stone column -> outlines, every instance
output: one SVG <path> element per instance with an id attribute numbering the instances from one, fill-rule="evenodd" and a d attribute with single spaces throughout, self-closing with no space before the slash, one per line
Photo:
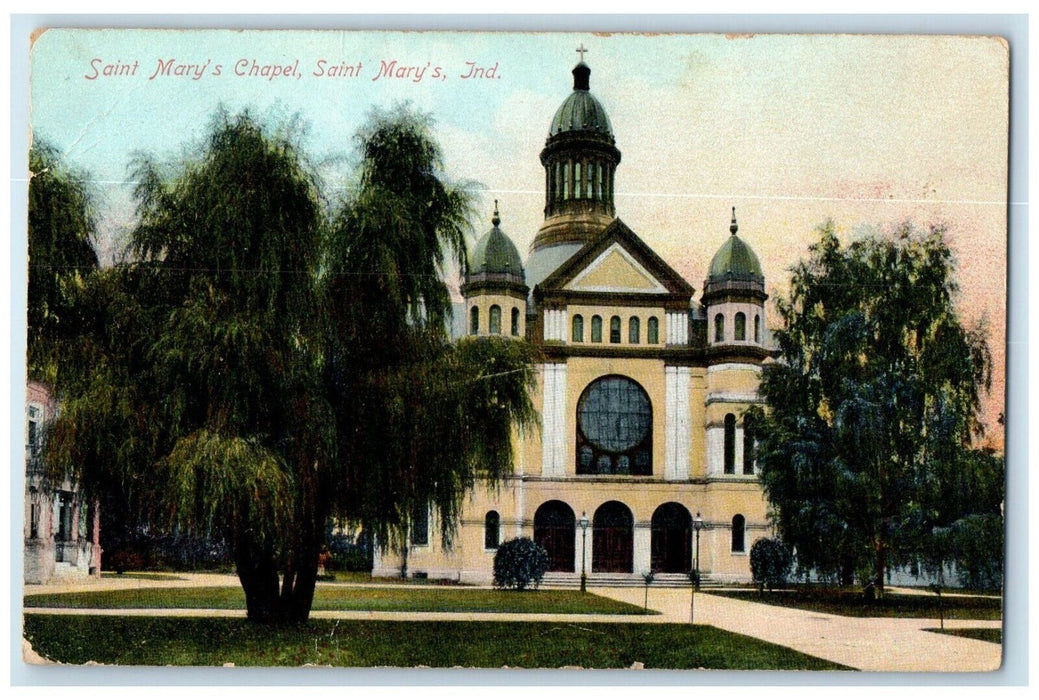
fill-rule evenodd
<path id="1" fill-rule="evenodd" d="M 651 570 L 651 522 L 637 522 L 634 527 L 633 556 L 633 573 L 641 575 Z"/>

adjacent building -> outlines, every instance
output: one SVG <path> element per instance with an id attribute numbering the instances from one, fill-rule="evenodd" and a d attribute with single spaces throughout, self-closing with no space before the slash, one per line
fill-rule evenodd
<path id="1" fill-rule="evenodd" d="M 32 584 L 48 583 L 55 580 L 78 579 L 100 576 L 99 512 L 67 478 L 58 483 L 49 477 L 42 461 L 42 446 L 44 431 L 57 414 L 57 404 L 47 385 L 37 382 L 29 382 L 26 395 L 24 526 L 24 582 Z"/>

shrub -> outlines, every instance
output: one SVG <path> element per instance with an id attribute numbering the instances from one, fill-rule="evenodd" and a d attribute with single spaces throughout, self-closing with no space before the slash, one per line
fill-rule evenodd
<path id="1" fill-rule="evenodd" d="M 770 591 L 777 585 L 784 585 L 790 572 L 792 560 L 791 552 L 783 543 L 774 539 L 764 538 L 756 541 L 750 551 L 750 564 L 754 582 L 758 584 L 759 590 L 763 592 L 766 584 Z"/>
<path id="2" fill-rule="evenodd" d="M 499 546 L 494 559 L 494 585 L 498 588 L 524 590 L 529 586 L 537 588 L 549 566 L 548 554 L 545 549 L 528 538 L 517 538 L 504 542 Z"/>

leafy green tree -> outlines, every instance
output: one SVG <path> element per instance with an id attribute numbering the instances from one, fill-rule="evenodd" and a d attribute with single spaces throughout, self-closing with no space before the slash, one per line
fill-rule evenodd
<path id="1" fill-rule="evenodd" d="M 29 154 L 30 178 L 28 192 L 28 266 L 27 353 L 29 377 L 54 384 L 56 359 L 61 356 L 60 347 L 76 332 L 81 321 L 74 300 L 77 290 L 98 266 L 98 257 L 95 250 L 96 219 L 94 198 L 88 189 L 86 177 L 65 165 L 56 149 L 41 139 L 36 140 Z"/>
<path id="2" fill-rule="evenodd" d="M 406 112 L 378 118 L 360 138 L 363 156 L 359 191 L 326 228 L 318 189 L 292 139 L 271 134 L 247 115 L 218 115 L 200 158 L 172 171 L 144 157 L 135 164 L 139 218 L 130 243 L 133 260 L 99 276 L 83 347 L 66 365 L 72 391 L 49 448 L 55 464 L 91 475 L 95 483 L 119 482 L 151 521 L 220 534 L 232 549 L 251 620 L 300 621 L 309 617 L 326 523 L 333 517 L 359 524 L 384 546 L 403 539 L 409 513 L 418 505 L 434 504 L 447 526 L 476 478 L 500 476 L 511 461 L 511 429 L 534 416 L 528 395 L 533 378 L 530 349 L 515 342 L 448 342 L 444 322 L 450 302 L 441 272 L 445 247 L 464 264 L 466 197 L 444 184 L 438 153 L 425 122 Z"/>
<path id="3" fill-rule="evenodd" d="M 989 386 L 991 361 L 982 328 L 965 329 L 956 311 L 952 258 L 941 227 L 922 233 L 904 224 L 892 238 L 867 237 L 842 247 L 830 223 L 824 226 L 808 257 L 793 268 L 789 297 L 776 302 L 784 326 L 775 333 L 781 357 L 764 372 L 761 388 L 768 411 L 754 410 L 759 425 L 761 478 L 782 540 L 795 548 L 798 566 L 850 583 L 856 575 L 882 594 L 887 567 L 913 561 L 924 552 L 928 535 L 935 526 L 946 526 L 971 513 L 998 513 L 1002 495 L 1002 470 L 972 447 L 972 440 L 981 434 L 978 398 Z"/>

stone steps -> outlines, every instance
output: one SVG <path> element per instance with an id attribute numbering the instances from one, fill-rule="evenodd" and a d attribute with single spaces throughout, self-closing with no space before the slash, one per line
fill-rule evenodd
<path id="1" fill-rule="evenodd" d="M 587 585 L 591 587 L 645 587 L 645 582 L 641 574 L 613 573 L 590 573 L 587 577 Z M 580 574 L 565 572 L 547 572 L 541 583 L 541 588 L 578 588 L 580 584 Z M 673 588 L 688 588 L 690 584 L 687 574 L 673 573 L 657 573 L 650 587 Z M 701 577 L 701 588 L 716 588 L 724 586 L 724 582 L 713 579 L 709 572 L 702 572 Z"/>

